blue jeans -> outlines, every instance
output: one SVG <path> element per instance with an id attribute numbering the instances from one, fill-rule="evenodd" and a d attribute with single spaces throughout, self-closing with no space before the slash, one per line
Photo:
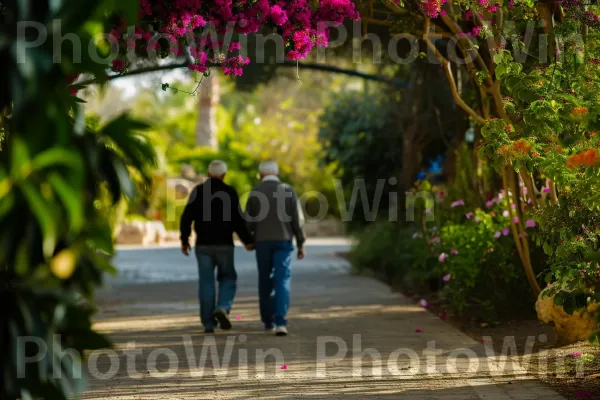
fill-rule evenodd
<path id="1" fill-rule="evenodd" d="M 202 323 L 205 328 L 214 328 L 213 317 L 213 313 L 216 308 L 223 308 L 228 314 L 231 309 L 237 288 L 237 275 L 234 265 L 234 247 L 225 245 L 223 246 L 196 246 L 195 251 L 198 264 L 199 278 L 199 288 L 200 318 Z M 219 282 L 218 299 L 216 307 L 215 306 L 216 289 L 215 278 L 215 266 L 217 270 L 217 281 Z"/>
<path id="2" fill-rule="evenodd" d="M 255 246 L 259 277 L 259 303 L 261 319 L 266 328 L 272 328 L 274 324 L 278 326 L 287 326 L 286 316 L 288 311 L 290 300 L 290 295 L 291 263 L 294 247 L 291 241 L 266 241 L 264 242 L 257 242 Z"/>

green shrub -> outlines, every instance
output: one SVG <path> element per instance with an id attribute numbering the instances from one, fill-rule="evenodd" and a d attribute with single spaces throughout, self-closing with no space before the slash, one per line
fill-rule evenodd
<path id="1" fill-rule="evenodd" d="M 412 232 L 396 223 L 381 221 L 369 225 L 356 234 L 357 240 L 350 253 L 350 258 L 354 269 L 358 272 L 372 271 L 378 277 L 391 284 L 401 284 L 415 262 L 418 246 L 412 247 Z M 424 245 L 420 241 L 417 245 Z M 425 247 L 420 250 L 426 251 Z"/>

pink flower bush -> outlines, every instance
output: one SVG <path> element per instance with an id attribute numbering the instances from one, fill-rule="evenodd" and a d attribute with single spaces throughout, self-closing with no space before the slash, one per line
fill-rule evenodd
<path id="1" fill-rule="evenodd" d="M 450 254 L 454 255 L 458 255 L 459 253 L 457 249 L 451 249 Z"/>
<path id="2" fill-rule="evenodd" d="M 443 279 L 444 282 L 449 282 L 451 279 L 451 274 L 448 274 L 444 275 L 442 279 Z"/>
<path id="3" fill-rule="evenodd" d="M 527 228 L 535 228 L 536 226 L 536 224 L 534 220 L 527 220 L 525 225 L 526 225 Z"/>
<path id="4" fill-rule="evenodd" d="M 473 212 L 470 212 L 465 215 L 465 216 L 467 219 L 471 219 L 472 218 L 474 214 Z"/>
<path id="5" fill-rule="evenodd" d="M 241 75 L 243 68 L 250 61 L 240 56 L 222 57 L 226 53 L 240 50 L 237 44 L 231 46 L 223 42 L 223 38 L 230 37 L 231 33 L 242 34 L 257 33 L 262 26 L 271 29 L 277 29 L 283 38 L 287 59 L 304 59 L 314 46 L 328 46 L 330 28 L 341 25 L 346 19 L 358 20 L 360 16 L 352 0 L 320 0 L 314 8 L 310 0 L 292 0 L 288 1 L 272 0 L 239 1 L 225 0 L 216 0 L 210 3 L 204 0 L 173 0 L 168 2 L 155 0 L 140 0 L 140 25 L 135 27 L 137 39 L 128 41 L 126 46 L 120 46 L 124 57 L 126 49 L 147 50 L 151 51 L 158 50 L 158 54 L 167 54 L 165 46 L 170 46 L 172 54 L 183 55 L 182 43 L 188 43 L 190 48 L 194 48 L 196 54 L 208 54 L 207 58 L 198 58 L 192 55 L 197 66 L 189 67 L 192 71 L 207 72 L 209 61 L 220 65 L 226 75 Z M 113 36 L 123 41 L 121 33 L 127 32 L 127 24 L 124 19 L 112 27 Z M 156 41 L 156 45 L 150 46 L 152 37 L 158 34 L 169 39 Z M 126 66 L 124 61 L 112 66 L 114 70 L 123 71 Z"/>
<path id="6" fill-rule="evenodd" d="M 448 259 L 448 255 L 444 252 L 440 254 L 438 258 L 439 262 L 444 262 Z"/>

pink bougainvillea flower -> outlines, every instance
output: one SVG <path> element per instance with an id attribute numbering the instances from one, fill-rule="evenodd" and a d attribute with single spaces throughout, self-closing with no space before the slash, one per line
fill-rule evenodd
<path id="1" fill-rule="evenodd" d="M 288 368 L 286 364 L 283 365 L 279 368 L 282 370 L 287 370 Z"/>
<path id="2" fill-rule="evenodd" d="M 493 207 L 495 203 L 493 203 L 495 202 L 491 200 L 486 202 L 486 207 L 489 208 Z"/>
<path id="3" fill-rule="evenodd" d="M 420 329 L 415 329 L 415 332 L 418 333 L 422 333 L 424 332 Z"/>
<path id="4" fill-rule="evenodd" d="M 580 352 L 573 352 L 568 355 L 571 357 L 577 358 L 582 356 L 582 353 Z"/>
<path id="5" fill-rule="evenodd" d="M 112 62 L 112 67 L 117 71 L 123 71 L 125 68 L 125 61 L 121 59 L 114 59 Z"/>
<path id="6" fill-rule="evenodd" d="M 419 305 L 424 308 L 428 308 L 429 304 L 428 303 L 425 299 L 421 299 L 419 302 Z"/>
<path id="7" fill-rule="evenodd" d="M 509 228 L 503 228 L 502 233 L 504 236 L 508 236 L 510 232 Z"/>
<path id="8" fill-rule="evenodd" d="M 444 262 L 448 259 L 448 255 L 444 252 L 440 254 L 438 258 L 439 262 Z"/>
<path id="9" fill-rule="evenodd" d="M 497 239 L 501 237 L 502 235 L 502 233 L 498 231 L 499 232 L 495 232 L 494 237 L 495 238 Z"/>
<path id="10" fill-rule="evenodd" d="M 504 210 L 506 211 L 503 211 L 502 215 L 504 216 L 502 217 L 509 217 L 510 215 L 509 211 L 508 210 Z"/>
<path id="11" fill-rule="evenodd" d="M 450 253 L 453 255 L 455 255 L 459 254 L 458 250 L 456 249 L 451 249 Z"/>
<path id="12" fill-rule="evenodd" d="M 536 224 L 534 220 L 527 220 L 525 225 L 526 225 L 527 228 L 535 228 L 536 226 Z"/>
<path id="13" fill-rule="evenodd" d="M 551 191 L 550 187 L 547 186 L 545 187 L 541 190 L 545 193 L 549 193 Z"/>
<path id="14" fill-rule="evenodd" d="M 433 243 L 440 243 L 441 240 L 439 236 L 438 238 L 437 236 L 431 239 L 432 244 Z"/>
<path id="15" fill-rule="evenodd" d="M 451 279 L 451 274 L 448 274 L 444 275 L 442 279 L 443 279 L 444 282 L 449 282 Z"/>
<path id="16" fill-rule="evenodd" d="M 238 315 L 238 316 L 235 317 L 236 320 L 239 321 L 243 318 L 242 317 Z"/>
<path id="17" fill-rule="evenodd" d="M 519 218 L 515 216 L 514 218 L 513 216 L 513 221 L 514 223 L 518 223 L 519 222 Z"/>
<path id="18" fill-rule="evenodd" d="M 474 215 L 473 212 L 468 212 L 470 213 L 465 214 L 465 216 L 467 219 L 471 219 L 473 216 Z"/>
<path id="19" fill-rule="evenodd" d="M 516 204 L 513 203 L 510 205 L 513 210 L 517 209 L 516 208 Z"/>

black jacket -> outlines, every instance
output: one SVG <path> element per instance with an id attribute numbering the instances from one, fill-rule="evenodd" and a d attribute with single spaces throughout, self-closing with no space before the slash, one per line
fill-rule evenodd
<path id="1" fill-rule="evenodd" d="M 238 194 L 234 188 L 215 178 L 210 178 L 204 183 L 195 187 L 191 194 L 180 221 L 181 244 L 189 244 L 192 222 L 197 236 L 196 246 L 209 245 L 233 245 L 232 233 L 236 232 L 242 241 L 246 244 L 252 243 L 252 239 L 248 231 L 241 212 Z"/>

